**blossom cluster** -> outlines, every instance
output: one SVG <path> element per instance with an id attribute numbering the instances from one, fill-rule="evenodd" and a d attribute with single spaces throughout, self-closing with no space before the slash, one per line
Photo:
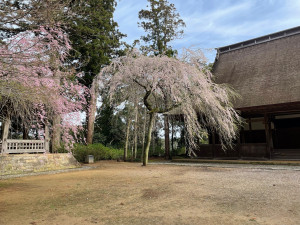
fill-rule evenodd
<path id="1" fill-rule="evenodd" d="M 86 104 L 85 95 L 88 95 L 88 90 L 77 82 L 76 75 L 74 71 L 69 66 L 66 59 L 71 48 L 69 40 L 66 34 L 59 26 L 53 27 L 47 27 L 41 26 L 37 29 L 23 32 L 0 42 L 0 107 L 1 109 L 0 116 L 18 117 L 22 119 L 23 123 L 32 124 L 33 120 L 40 127 L 50 123 L 55 115 L 59 115 L 62 119 L 61 127 L 63 130 L 63 140 L 67 143 L 73 142 L 73 139 L 81 125 L 80 114 Z M 71 130 L 73 135 L 69 135 Z"/>

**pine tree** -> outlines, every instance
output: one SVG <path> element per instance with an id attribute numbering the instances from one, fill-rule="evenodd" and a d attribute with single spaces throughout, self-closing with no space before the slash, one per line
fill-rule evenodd
<path id="1" fill-rule="evenodd" d="M 183 34 L 183 30 L 180 28 L 185 26 L 184 21 L 180 17 L 179 13 L 176 12 L 175 4 L 170 3 L 166 0 L 147 0 L 150 4 L 149 9 L 144 9 L 139 12 L 139 19 L 142 21 L 137 24 L 144 29 L 147 35 L 140 37 L 148 46 L 143 46 L 143 50 L 147 51 L 151 51 L 157 54 L 174 55 L 174 52 L 170 46 L 168 46 L 169 42 L 176 39 L 181 38 Z"/>
<path id="2" fill-rule="evenodd" d="M 83 1 L 79 0 L 74 0 L 70 5 L 71 11 L 73 12 L 73 16 L 68 18 L 70 28 L 68 31 L 73 49 L 71 56 L 72 61 L 78 63 L 78 71 L 83 71 L 84 74 L 80 82 L 90 89 L 92 86 L 94 77 L 98 74 L 103 66 L 109 64 L 110 60 L 114 57 L 121 55 L 122 51 L 120 50 L 121 42 L 121 38 L 125 36 L 118 29 L 118 24 L 113 19 L 113 15 L 117 2 L 114 0 L 87 0 Z M 90 98 L 88 96 L 87 98 L 90 110 L 86 109 L 91 113 L 87 113 L 87 121 L 88 125 L 87 130 L 87 142 L 92 143 L 94 124 L 94 114 L 96 111 L 96 107 L 97 93 L 91 93 L 95 95 Z"/>

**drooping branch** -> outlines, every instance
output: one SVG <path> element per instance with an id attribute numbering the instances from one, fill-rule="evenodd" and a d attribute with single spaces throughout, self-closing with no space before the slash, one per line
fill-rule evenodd
<path id="1" fill-rule="evenodd" d="M 239 124 L 239 116 L 232 107 L 231 100 L 235 93 L 224 85 L 215 84 L 210 73 L 206 72 L 202 58 L 197 58 L 200 54 L 191 54 L 187 56 L 187 51 L 184 56 L 185 61 L 165 56 L 145 56 L 137 52 L 133 52 L 124 57 L 118 59 L 114 61 L 99 74 L 103 83 L 109 81 L 109 92 L 112 100 L 118 100 L 120 104 L 125 101 L 133 103 L 136 99 L 145 105 L 149 114 L 166 113 L 175 109 L 184 116 L 186 125 L 186 133 L 191 147 L 195 147 L 197 140 L 202 139 L 202 131 L 206 129 L 214 129 L 219 134 L 221 142 L 223 146 L 231 144 L 235 137 L 237 128 Z"/>

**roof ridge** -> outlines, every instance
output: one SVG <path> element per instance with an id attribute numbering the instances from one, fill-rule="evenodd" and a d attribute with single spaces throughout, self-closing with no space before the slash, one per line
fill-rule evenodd
<path id="1" fill-rule="evenodd" d="M 292 28 L 277 32 L 262 36 L 244 41 L 236 43 L 222 47 L 216 48 L 216 49 L 220 54 L 232 51 L 239 49 L 244 48 L 255 45 L 271 41 L 286 37 L 298 34 L 300 34 L 300 26 L 298 26 L 293 28 Z"/>

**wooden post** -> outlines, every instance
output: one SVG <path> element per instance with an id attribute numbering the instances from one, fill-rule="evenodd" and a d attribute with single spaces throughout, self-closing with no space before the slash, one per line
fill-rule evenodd
<path id="1" fill-rule="evenodd" d="M 253 142 L 252 133 L 252 125 L 251 118 L 248 119 L 249 131 L 249 143 L 252 143 Z"/>
<path id="2" fill-rule="evenodd" d="M 264 115 L 265 129 L 266 138 L 267 150 L 267 158 L 268 156 L 270 160 L 271 158 L 271 153 L 273 146 L 272 140 L 271 125 L 270 120 L 267 114 Z"/>
<path id="3" fill-rule="evenodd" d="M 10 118 L 6 118 L 3 125 L 2 143 L 2 153 L 6 153 L 5 152 L 7 149 L 7 142 L 9 131 L 9 129 L 11 122 Z"/>
<path id="4" fill-rule="evenodd" d="M 215 158 L 215 138 L 216 140 L 215 135 L 215 131 L 212 131 L 212 157 Z"/>
<path id="5" fill-rule="evenodd" d="M 245 136 L 245 131 L 243 126 L 241 129 L 241 143 L 246 143 Z M 248 143 L 248 142 L 247 141 L 247 143 Z"/>
<path id="6" fill-rule="evenodd" d="M 238 148 L 237 147 L 238 153 L 238 158 L 241 159 L 241 147 L 242 149 L 241 142 L 241 133 L 240 131 L 239 136 L 237 139 L 238 142 L 237 146 Z"/>
<path id="7" fill-rule="evenodd" d="M 50 145 L 50 139 L 49 132 L 49 128 L 48 124 L 45 124 L 45 137 L 44 142 L 45 140 L 44 146 L 46 154 L 47 153 L 49 153 Z"/>

